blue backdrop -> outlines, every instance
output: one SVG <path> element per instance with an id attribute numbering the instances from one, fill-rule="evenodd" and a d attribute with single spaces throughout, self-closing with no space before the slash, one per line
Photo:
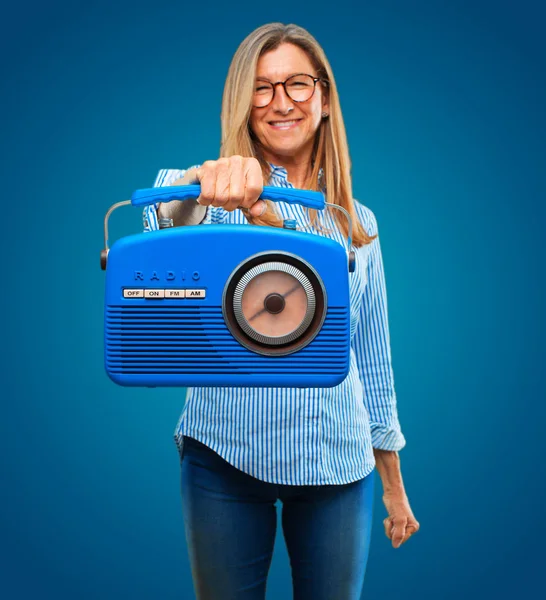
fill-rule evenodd
<path id="1" fill-rule="evenodd" d="M 104 214 L 112 203 L 128 198 L 134 189 L 151 186 L 159 168 L 182 168 L 219 155 L 221 93 L 229 62 L 240 41 L 255 27 L 274 20 L 305 26 L 324 47 L 336 75 L 350 142 L 355 196 L 374 211 L 378 220 L 386 269 L 394 371 L 401 423 L 408 443 L 400 455 L 407 491 L 422 531 L 396 551 L 384 535 L 381 486 L 377 485 L 373 537 L 364 596 L 385 599 L 527 598 L 542 581 L 545 494 L 544 259 L 546 124 L 546 50 L 542 2 L 452 1 L 293 3 L 278 9 L 254 2 L 204 4 L 161 0 L 75 3 L 56 1 L 15 3 L 3 8 L 0 40 L 2 67 L 3 288 L 1 462 L 1 598 L 158 599 L 194 598 L 180 506 L 178 456 L 171 436 L 183 406 L 184 390 L 120 388 L 107 379 L 103 365 L 103 273 L 99 266 Z M 268 585 L 268 600 L 291 598 L 288 560 L 280 527 Z M 141 209 L 124 208 L 112 217 L 111 240 L 141 230 Z"/>

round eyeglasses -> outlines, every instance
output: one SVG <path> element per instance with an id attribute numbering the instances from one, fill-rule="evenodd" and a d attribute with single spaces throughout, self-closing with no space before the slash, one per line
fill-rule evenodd
<path id="1" fill-rule="evenodd" d="M 284 81 L 280 81 L 275 83 L 265 80 L 258 79 L 255 84 L 253 99 L 253 106 L 257 108 L 263 108 L 269 105 L 273 99 L 275 94 L 276 86 L 282 85 L 288 97 L 295 102 L 304 102 L 310 99 L 313 95 L 318 81 L 328 84 L 327 80 L 306 74 L 296 74 L 291 76 Z"/>

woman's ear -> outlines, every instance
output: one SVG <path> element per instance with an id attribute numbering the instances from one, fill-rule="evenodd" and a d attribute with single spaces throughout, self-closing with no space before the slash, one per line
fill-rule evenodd
<path id="1" fill-rule="evenodd" d="M 325 113 L 329 113 L 329 97 L 328 88 L 324 86 L 322 93 L 322 112 Z"/>

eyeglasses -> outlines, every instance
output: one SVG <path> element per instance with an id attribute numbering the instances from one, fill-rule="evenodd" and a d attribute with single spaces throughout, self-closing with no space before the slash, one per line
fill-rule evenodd
<path id="1" fill-rule="evenodd" d="M 276 85 L 282 85 L 288 97 L 295 102 L 304 102 L 310 99 L 313 95 L 318 81 L 328 84 L 327 80 L 306 74 L 296 74 L 291 76 L 284 81 L 273 83 L 266 80 L 257 80 L 255 86 L 253 98 L 253 106 L 257 108 L 263 108 L 269 105 L 275 96 Z"/>

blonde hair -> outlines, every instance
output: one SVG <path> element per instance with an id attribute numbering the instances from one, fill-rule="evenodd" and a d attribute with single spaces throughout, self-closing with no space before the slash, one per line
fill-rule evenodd
<path id="1" fill-rule="evenodd" d="M 358 219 L 354 206 L 350 173 L 350 160 L 346 132 L 342 116 L 337 89 L 331 67 L 321 46 L 305 29 L 293 24 L 271 23 L 262 26 L 250 33 L 239 46 L 232 60 L 224 88 L 221 117 L 222 132 L 221 157 L 237 155 L 256 158 L 261 164 L 265 185 L 269 179 L 272 169 L 260 151 L 260 146 L 250 127 L 250 119 L 257 64 L 260 57 L 267 52 L 275 49 L 283 43 L 291 43 L 305 51 L 317 71 L 317 76 L 328 81 L 326 92 L 329 96 L 329 117 L 322 120 L 316 135 L 313 153 L 312 171 L 306 187 L 313 190 L 318 190 L 319 171 L 323 168 L 323 182 L 326 186 L 328 201 L 341 206 L 349 212 L 353 222 L 353 244 L 356 248 L 369 243 L 378 235 L 369 236 Z M 274 203 L 267 201 L 267 211 L 260 217 L 253 217 L 245 211 L 246 218 L 253 224 L 282 227 L 282 220 L 274 209 Z M 334 210 L 335 219 L 344 236 L 348 238 L 348 223 L 341 211 Z M 309 208 L 310 224 L 318 229 L 317 211 Z"/>

